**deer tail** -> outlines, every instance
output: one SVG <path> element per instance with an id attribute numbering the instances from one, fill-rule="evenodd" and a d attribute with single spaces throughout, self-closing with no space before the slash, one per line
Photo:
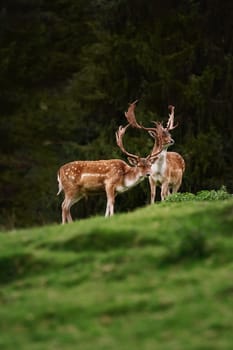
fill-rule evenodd
<path id="1" fill-rule="evenodd" d="M 57 175 L 58 186 L 58 190 L 57 195 L 59 195 L 63 189 L 63 187 L 61 181 L 59 171 Z"/>

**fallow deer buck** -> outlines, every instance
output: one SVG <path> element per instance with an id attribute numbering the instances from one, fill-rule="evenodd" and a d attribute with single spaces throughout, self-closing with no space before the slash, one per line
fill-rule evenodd
<path id="1" fill-rule="evenodd" d="M 117 159 L 90 161 L 75 161 L 65 164 L 59 169 L 57 177 L 58 181 L 59 189 L 57 194 L 60 194 L 63 189 L 65 199 L 62 203 L 62 223 L 71 222 L 72 220 L 70 210 L 73 205 L 84 197 L 85 198 L 93 194 L 106 193 L 107 201 L 105 216 L 110 216 L 114 214 L 114 208 L 115 196 L 119 193 L 126 191 L 139 183 L 147 176 L 151 175 L 151 167 L 154 161 L 157 159 L 158 155 L 162 150 L 162 146 L 160 130 L 155 130 L 158 141 L 151 154 L 144 158 L 137 156 L 126 151 L 123 145 L 123 137 L 127 128 L 129 127 L 129 123 L 124 127 L 120 126 L 116 134 L 116 140 L 117 144 L 124 154 L 128 155 L 128 160 L 132 167 L 122 160 Z"/>
<path id="2" fill-rule="evenodd" d="M 156 194 L 156 186 L 161 186 L 161 200 L 163 200 L 171 193 L 176 193 L 179 189 L 181 185 L 182 181 L 183 174 L 185 170 L 185 162 L 183 158 L 179 153 L 175 152 L 167 152 L 168 147 L 174 144 L 174 141 L 171 136 L 170 131 L 174 129 L 177 125 L 177 123 L 174 127 L 174 106 L 169 106 L 169 118 L 167 124 L 165 128 L 159 123 L 154 122 L 156 128 L 147 128 L 137 123 L 134 110 L 137 102 L 137 100 L 129 105 L 128 111 L 124 113 L 126 117 L 131 126 L 137 128 L 147 130 L 154 140 L 154 146 L 152 152 L 158 147 L 157 142 L 157 137 L 156 133 L 160 128 L 160 133 L 162 136 L 162 146 L 163 150 L 159 155 L 157 159 L 152 166 L 152 172 L 149 178 L 150 187 L 151 191 L 151 204 L 154 203 Z"/>

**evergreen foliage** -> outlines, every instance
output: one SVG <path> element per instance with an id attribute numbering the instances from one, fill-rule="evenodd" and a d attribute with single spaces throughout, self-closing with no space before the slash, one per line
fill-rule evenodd
<path id="1" fill-rule="evenodd" d="M 129 101 L 140 98 L 137 113 L 139 120 L 148 125 L 153 120 L 165 121 L 167 117 L 167 106 L 173 103 L 176 107 L 176 119 L 180 124 L 173 134 L 176 143 L 173 149 L 181 153 L 188 164 L 181 191 L 195 192 L 205 189 L 218 189 L 223 184 L 231 194 L 233 190 L 233 168 L 231 151 L 233 146 L 232 126 L 233 92 L 233 41 L 232 37 L 233 15 L 233 3 L 229 0 L 223 2 L 219 0 L 209 1 L 192 0 L 152 2 L 125 0 L 112 1 L 108 0 L 3 0 L 0 7 L 0 103 L 1 109 L 0 130 L 1 134 L 0 171 L 0 226 L 7 228 L 28 226 L 60 221 L 60 207 L 61 198 L 57 198 L 56 171 L 62 164 L 75 159 L 85 159 L 124 158 L 116 146 L 114 136 L 118 125 L 125 124 L 124 112 Z M 148 202 L 148 184 L 145 182 L 130 192 L 123 195 L 118 203 L 117 211 L 126 211 Z M 130 150 L 148 155 L 153 142 L 141 133 L 132 133 L 132 138 L 127 139 Z M 105 197 L 78 206 L 79 217 L 101 213 L 105 204 Z"/>

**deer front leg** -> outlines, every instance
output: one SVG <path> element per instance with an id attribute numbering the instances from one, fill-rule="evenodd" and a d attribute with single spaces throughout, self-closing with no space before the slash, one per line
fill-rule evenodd
<path id="1" fill-rule="evenodd" d="M 153 204 L 155 200 L 156 192 L 156 183 L 152 177 L 151 175 L 149 178 L 150 189 L 151 197 L 151 204 Z"/>
<path id="2" fill-rule="evenodd" d="M 169 192 L 168 183 L 166 180 L 161 186 L 161 199 L 162 201 L 166 199 L 165 198 L 168 196 Z"/>
<path id="3" fill-rule="evenodd" d="M 112 185 L 107 185 L 105 189 L 106 190 L 107 202 L 105 214 L 105 217 L 112 216 L 114 213 L 115 194 L 115 191 Z"/>

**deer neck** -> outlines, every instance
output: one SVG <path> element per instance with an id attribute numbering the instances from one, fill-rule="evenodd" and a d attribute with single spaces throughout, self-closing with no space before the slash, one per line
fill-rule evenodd
<path id="1" fill-rule="evenodd" d="M 156 160 L 152 166 L 152 176 L 159 176 L 157 177 L 163 176 L 166 170 L 166 164 L 167 152 L 167 148 L 164 148 L 159 155 L 157 160 Z M 154 148 L 155 150 L 155 147 Z"/>
<path id="2" fill-rule="evenodd" d="M 159 162 L 158 161 L 162 162 L 166 160 L 166 156 L 168 147 L 166 147 L 168 146 L 164 147 L 160 154 L 158 155 L 158 159 L 155 163 Z M 152 152 L 152 153 L 156 152 L 157 148 L 157 143 L 155 142 Z"/>
<path id="3" fill-rule="evenodd" d="M 127 165 L 127 168 L 125 168 L 124 176 L 122 181 L 121 185 L 117 186 L 117 192 L 122 192 L 126 191 L 131 188 L 135 186 L 142 181 L 146 177 L 142 175 L 140 171 L 137 167 L 131 167 Z"/>

